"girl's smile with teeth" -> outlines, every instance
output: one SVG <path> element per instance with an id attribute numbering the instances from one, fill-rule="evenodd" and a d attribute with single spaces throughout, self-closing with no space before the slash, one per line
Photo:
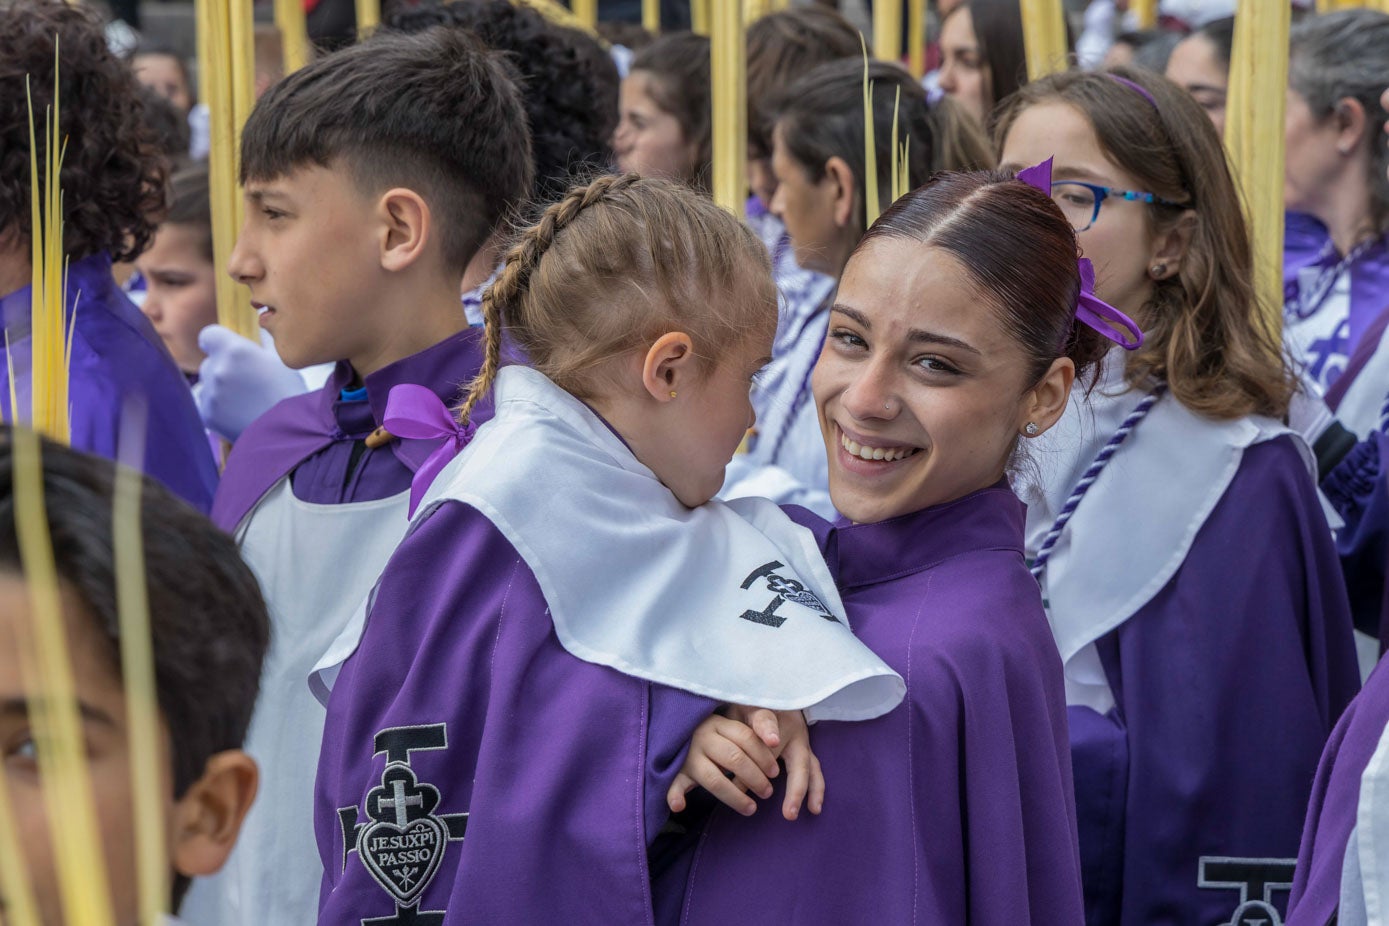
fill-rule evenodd
<path id="1" fill-rule="evenodd" d="M 862 444 L 852 439 L 840 429 L 840 445 L 850 454 L 863 460 L 874 461 L 893 462 L 904 459 L 916 453 L 918 448 L 900 446 L 888 448 L 871 446 L 866 444 Z"/>

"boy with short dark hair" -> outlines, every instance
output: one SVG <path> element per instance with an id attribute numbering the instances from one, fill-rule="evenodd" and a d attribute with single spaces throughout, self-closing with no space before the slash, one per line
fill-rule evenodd
<path id="1" fill-rule="evenodd" d="M 165 788 L 172 909 L 176 909 L 192 877 L 213 873 L 229 855 L 257 787 L 256 765 L 240 748 L 248 726 L 268 637 L 268 618 L 256 581 L 227 536 L 153 480 L 144 479 L 141 514 L 158 707 L 168 747 L 169 774 Z M 122 678 L 112 542 L 114 463 L 46 442 L 42 447 L 45 502 L 61 591 L 72 665 L 91 771 L 116 926 L 135 926 L 138 920 L 127 713 Z M 13 460 L 9 432 L 0 435 L 0 742 L 5 743 L 4 776 L 42 923 L 62 923 L 50 838 L 51 828 L 62 825 L 61 814 L 49 814 L 41 793 L 28 707 L 45 692 L 25 689 L 19 663 L 17 635 L 31 616 L 16 536 Z"/>
<path id="2" fill-rule="evenodd" d="M 109 50 L 100 19 L 90 8 L 54 0 L 13 0 L 0 5 L 0 192 L 0 322 L 9 334 L 9 349 L 0 339 L 0 383 L 7 366 L 5 352 L 12 358 L 20 409 L 10 408 L 10 391 L 0 386 L 0 409 L 6 422 L 28 420 L 31 304 L 31 191 L 27 86 L 41 139 L 45 112 L 53 106 L 55 50 L 61 53 L 58 61 L 61 132 L 65 142 L 62 182 L 65 256 L 69 259 L 66 304 L 72 330 L 70 372 L 72 446 L 113 458 L 126 399 L 138 396 L 150 410 L 144 469 L 198 508 L 207 511 L 217 482 L 215 461 L 186 382 L 146 318 L 119 289 L 111 273 L 112 261 L 131 261 L 147 247 L 165 202 L 167 167 L 142 109 L 138 86 L 127 64 Z"/>
<path id="3" fill-rule="evenodd" d="M 307 65 L 269 89 L 243 129 L 241 168 L 248 214 L 229 266 L 233 276 L 247 285 L 282 358 L 293 368 L 337 360 L 337 369 L 323 390 L 284 400 L 247 429 L 234 446 L 214 507 L 214 520 L 235 534 L 265 590 L 276 632 L 247 749 L 263 766 L 263 795 L 247 824 L 246 836 L 224 875 L 195 892 L 197 923 L 312 923 L 322 871 L 313 834 L 313 787 L 324 713 L 305 685 L 311 670 L 347 624 L 406 530 L 411 482 L 437 443 L 396 438 L 382 428 L 391 388 L 412 383 L 452 405 L 482 365 L 480 333 L 470 329 L 459 304 L 460 285 L 475 254 L 532 186 L 532 150 L 520 93 L 503 58 L 457 28 L 437 28 L 413 36 L 385 33 Z"/>

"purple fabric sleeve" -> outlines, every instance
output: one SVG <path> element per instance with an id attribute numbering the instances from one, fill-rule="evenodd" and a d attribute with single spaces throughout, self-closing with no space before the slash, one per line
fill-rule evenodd
<path id="1" fill-rule="evenodd" d="M 343 666 L 330 700 L 316 791 L 316 833 L 326 871 L 319 922 L 352 925 L 378 916 L 383 923 L 651 923 L 646 847 L 664 818 L 663 799 L 693 729 L 714 707 L 708 701 L 674 693 L 575 658 L 560 646 L 536 580 L 509 542 L 478 511 L 452 501 L 434 511 L 403 543 L 385 568 L 359 649 Z M 448 833 L 410 872 L 388 851 L 403 828 L 405 837 L 426 841 Z M 397 780 L 404 800 L 428 798 L 394 816 Z"/>
<path id="2" fill-rule="evenodd" d="M 1098 646 L 1118 707 L 1107 718 L 1072 719 L 1081 834 L 1082 855 L 1090 861 L 1085 884 L 1098 923 L 1228 923 L 1241 900 L 1238 887 L 1200 886 L 1203 868 L 1207 882 L 1262 878 L 1292 882 L 1289 867 L 1246 860 L 1294 859 L 1309 791 L 1323 744 L 1359 683 L 1346 596 L 1334 547 L 1311 480 L 1290 438 L 1280 438 L 1248 448 L 1234 480 L 1202 528 L 1181 569 L 1160 593 Z M 1117 763 L 1126 763 L 1123 789 L 1113 781 Z M 1280 911 L 1287 899 L 1286 886 L 1271 893 Z M 1108 849 L 1122 832 L 1122 852 L 1118 859 Z M 1124 752 L 1105 740 L 1121 736 L 1127 746 Z M 1117 917 L 1104 907 L 1118 897 Z M 1251 886 L 1252 901 L 1263 893 Z"/>
<path id="3" fill-rule="evenodd" d="M 1339 904 L 1342 869 L 1349 836 L 1356 823 L 1361 777 L 1376 749 L 1389 718 L 1389 673 L 1382 662 L 1371 674 L 1363 690 L 1348 707 L 1326 745 L 1318 767 L 1307 812 L 1297 866 L 1297 873 L 1290 900 L 1287 926 L 1326 926 Z"/>
<path id="4" fill-rule="evenodd" d="M 144 470 L 204 513 L 209 510 L 217 481 L 217 467 L 187 382 L 146 318 L 115 285 L 107 255 L 99 254 L 71 263 L 68 273 L 68 303 L 73 314 L 70 371 L 71 445 L 76 449 L 115 459 L 126 400 L 143 399 L 148 405 Z M 27 287 L 0 300 L 0 313 L 13 338 L 20 338 L 28 329 L 30 293 Z M 14 360 L 22 409 L 29 398 L 29 351 L 27 340 L 22 348 L 16 343 Z M 15 420 L 8 390 L 0 387 L 0 405 L 6 422 Z M 0 380 L 4 379 L 5 347 L 0 342 Z"/>

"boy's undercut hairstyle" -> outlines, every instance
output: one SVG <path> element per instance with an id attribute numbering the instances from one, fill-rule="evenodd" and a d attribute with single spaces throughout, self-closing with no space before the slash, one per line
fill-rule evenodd
<path id="1" fill-rule="evenodd" d="M 92 8 L 56 0 L 6 0 L 0 4 L 0 235 L 17 234 L 18 242 L 27 248 L 31 240 L 30 128 L 26 80 L 32 97 L 39 150 L 35 154 L 40 166 L 45 160 L 44 120 L 53 103 L 55 52 L 58 48 L 60 130 L 66 146 L 61 176 L 65 254 L 74 261 L 105 251 L 117 261 L 131 261 L 148 247 L 164 204 L 167 165 L 145 116 L 139 86 L 128 64 L 109 49 L 101 20 Z"/>
<path id="2" fill-rule="evenodd" d="M 602 377 L 610 362 L 646 345 L 664 333 L 677 330 L 690 333 L 703 370 L 714 368 L 720 360 L 719 352 L 734 348 L 752 334 L 764 334 L 769 345 L 777 324 L 777 296 L 766 248 L 749 228 L 704 195 L 685 185 L 631 174 L 607 175 L 575 189 L 546 209 L 538 223 L 518 235 L 495 282 L 485 291 L 486 349 L 484 362 L 458 415 L 466 423 L 477 402 L 491 390 L 500 365 L 502 335 L 526 357 L 528 364 L 574 396 L 587 399 L 603 389 Z"/>
<path id="3" fill-rule="evenodd" d="M 653 101 L 660 109 L 676 118 L 686 141 L 692 144 L 697 152 L 692 176 L 683 179 L 686 184 L 706 194 L 712 190 L 712 104 L 710 40 L 692 32 L 678 32 L 662 36 L 639 51 L 632 60 L 631 72 L 642 71 L 650 76 L 648 88 Z"/>
<path id="4" fill-rule="evenodd" d="M 241 748 L 250 722 L 269 639 L 269 617 L 256 579 L 242 560 L 233 540 L 158 482 L 145 475 L 141 491 L 141 524 L 147 578 L 157 701 L 172 747 L 174 794 L 180 797 L 203 773 L 208 760 L 220 752 Z M 42 446 L 45 505 L 59 580 L 79 598 L 89 630 L 101 641 L 112 675 L 121 678 L 120 625 L 116 602 L 113 539 L 113 506 L 116 463 L 44 440 Z M 13 438 L 8 427 L 0 432 L 0 569 L 22 576 L 15 521 Z M 181 877 L 173 887 L 176 902 L 188 885 Z"/>
<path id="5" fill-rule="evenodd" d="M 750 25 L 747 32 L 747 106 L 748 140 L 751 155 L 755 158 L 769 158 L 772 153 L 772 120 L 769 111 L 784 90 L 819 65 L 838 59 L 859 57 L 862 50 L 860 33 L 837 11 L 828 7 L 815 6 L 779 11 L 759 18 Z"/>
<path id="6" fill-rule="evenodd" d="M 274 85 L 259 101 L 242 131 L 241 181 L 269 181 L 309 166 L 343 166 L 367 196 L 395 187 L 414 189 L 430 206 L 448 266 L 460 275 L 496 226 L 529 195 L 533 174 L 531 142 L 521 94 L 503 54 L 486 49 L 473 35 L 455 28 L 437 27 L 415 35 L 381 31 L 366 41 L 314 61 Z"/>
<path id="7" fill-rule="evenodd" d="M 605 168 L 612 159 L 611 139 L 617 124 L 619 77 L 610 55 L 589 35 L 554 23 L 535 9 L 506 0 L 458 0 L 448 3 L 429 2 L 397 12 L 386 23 L 391 29 L 412 34 L 437 25 L 455 26 L 471 32 L 493 51 L 504 52 L 520 74 L 522 96 L 531 128 L 535 173 L 531 199 L 539 202 L 559 198 L 578 177 L 588 177 Z"/>

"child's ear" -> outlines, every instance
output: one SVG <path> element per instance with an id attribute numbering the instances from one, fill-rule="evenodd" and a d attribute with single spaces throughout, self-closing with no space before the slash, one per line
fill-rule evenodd
<path id="1" fill-rule="evenodd" d="M 191 877 L 211 875 L 222 867 L 235 845 L 241 826 L 257 792 L 259 773 L 253 758 L 239 750 L 230 750 L 213 755 L 208 761 L 202 774 L 174 804 L 171 825 L 171 859 L 174 869 L 180 874 Z"/>
<path id="2" fill-rule="evenodd" d="M 378 216 L 380 220 L 380 254 L 381 266 L 388 271 L 404 270 L 418 260 L 434 236 L 432 214 L 428 205 L 418 193 L 407 188 L 394 188 L 381 195 L 378 204 Z"/>
<path id="3" fill-rule="evenodd" d="M 658 338 L 647 352 L 642 365 L 642 382 L 649 394 L 659 402 L 668 402 L 677 398 L 681 386 L 692 382 L 695 362 L 692 340 L 685 332 L 669 332 Z"/>

